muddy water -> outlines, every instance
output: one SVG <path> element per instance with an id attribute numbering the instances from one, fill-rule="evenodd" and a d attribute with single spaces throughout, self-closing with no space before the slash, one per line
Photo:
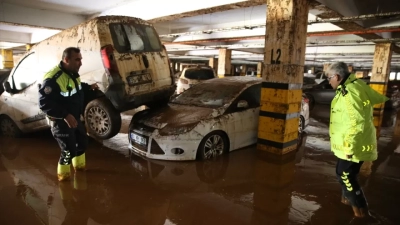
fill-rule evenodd
<path id="1" fill-rule="evenodd" d="M 62 224 L 87 225 L 104 224 L 172 225 L 247 224 L 312 224 L 335 225 L 349 224 L 353 220 L 351 207 L 340 204 L 340 187 L 336 179 L 334 170 L 336 159 L 329 151 L 329 143 L 326 124 L 312 119 L 298 151 L 278 159 L 270 155 L 257 153 L 254 146 L 233 152 L 215 161 L 199 162 L 173 162 L 150 160 L 129 154 L 126 134 L 122 133 L 102 145 L 91 139 L 87 153 L 87 171 L 75 174 L 71 182 L 59 183 L 56 179 L 56 168 L 60 150 L 49 132 L 42 132 L 19 139 L 0 139 L 0 224 L 46 224 L 57 225 Z M 397 142 L 391 141 L 393 129 L 385 128 L 379 143 L 380 152 L 379 159 L 372 164 L 366 164 L 362 170 L 361 183 L 367 196 L 372 213 L 381 224 L 400 224 L 400 216 L 397 205 L 400 200 L 400 151 Z"/>

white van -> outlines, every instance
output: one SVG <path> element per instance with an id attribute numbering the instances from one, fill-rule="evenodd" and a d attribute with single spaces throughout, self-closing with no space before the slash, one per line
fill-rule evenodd
<path id="1" fill-rule="evenodd" d="M 150 23 L 137 18 L 121 16 L 104 16 L 95 18 L 63 31 L 33 46 L 30 51 L 26 53 L 12 70 L 10 75 L 4 85 L 5 92 L 0 96 L 0 132 L 13 136 L 17 136 L 22 133 L 49 128 L 45 115 L 38 107 L 38 88 L 42 81 L 44 74 L 60 62 L 63 50 L 68 47 L 79 47 L 84 60 L 79 72 L 82 82 L 92 83 L 97 82 L 99 86 L 99 90 L 91 96 L 85 96 L 86 106 L 84 120 L 89 134 L 98 139 L 108 139 L 114 136 L 119 132 L 121 125 L 121 118 L 120 113 L 144 105 L 154 107 L 166 104 L 175 91 L 176 85 L 170 68 L 169 59 L 165 47 L 161 44 L 157 32 Z"/>

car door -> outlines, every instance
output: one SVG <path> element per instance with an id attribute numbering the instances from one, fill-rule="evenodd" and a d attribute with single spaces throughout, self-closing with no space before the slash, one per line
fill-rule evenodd
<path id="1" fill-rule="evenodd" d="M 232 123 L 234 123 L 234 127 L 233 136 L 234 139 L 233 144 L 234 145 L 232 149 L 236 149 L 244 147 L 256 143 L 257 139 L 258 119 L 260 104 L 261 84 L 257 84 L 249 87 L 240 94 L 232 103 L 228 108 L 224 114 L 229 114 L 232 118 Z M 247 103 L 247 107 L 239 107 L 245 105 L 243 104 Z"/>
<path id="2" fill-rule="evenodd" d="M 335 91 L 329 83 L 329 81 L 327 80 L 325 80 L 318 85 L 314 87 L 314 90 L 312 91 L 312 95 L 316 103 L 325 104 L 330 104 L 335 95 Z"/>
<path id="3" fill-rule="evenodd" d="M 11 97 L 13 105 L 13 120 L 17 123 L 19 123 L 24 131 L 29 131 L 39 129 L 47 124 L 45 119 L 45 115 L 40 111 L 38 104 L 38 85 L 37 80 L 39 75 L 37 69 L 37 58 L 34 52 L 22 58 L 12 73 L 9 79 L 11 86 L 13 91 Z"/>

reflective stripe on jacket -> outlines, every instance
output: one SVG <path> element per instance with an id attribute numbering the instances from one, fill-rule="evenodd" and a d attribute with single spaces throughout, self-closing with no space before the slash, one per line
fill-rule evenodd
<path id="1" fill-rule="evenodd" d="M 80 79 L 79 74 L 68 74 L 62 67 L 61 62 L 60 65 L 56 66 L 44 75 L 42 87 L 39 90 L 39 106 L 41 110 L 45 113 L 52 119 L 63 119 L 69 114 L 73 115 L 76 119 L 80 119 L 80 115 L 83 114 L 84 106 L 84 94 L 83 89 L 88 89 L 89 85 L 85 83 L 81 83 Z"/>
<path id="2" fill-rule="evenodd" d="M 338 158 L 355 162 L 364 161 L 372 161 L 377 159 L 377 145 L 376 130 L 373 123 L 373 108 L 375 104 L 383 103 L 389 99 L 385 96 L 380 94 L 374 90 L 363 81 L 356 79 L 355 75 L 352 73 L 343 85 L 339 85 L 334 98 L 331 103 L 330 124 L 330 128 L 329 130 L 331 142 L 331 149 Z M 352 159 L 347 159 L 346 155 L 353 155 Z"/>

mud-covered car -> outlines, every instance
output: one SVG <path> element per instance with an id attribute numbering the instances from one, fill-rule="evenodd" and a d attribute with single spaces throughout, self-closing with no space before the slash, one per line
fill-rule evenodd
<path id="1" fill-rule="evenodd" d="M 50 128 L 46 115 L 38 108 L 38 90 L 46 73 L 60 62 L 64 49 L 72 46 L 80 48 L 83 59 L 83 63 L 79 71 L 81 81 L 87 83 L 97 83 L 99 87 L 98 91 L 85 93 L 85 102 L 84 121 L 91 137 L 102 140 L 111 138 L 119 132 L 121 127 L 121 113 L 145 105 L 153 108 L 168 103 L 169 99 L 174 93 L 176 88 L 173 76 L 170 69 L 170 62 L 166 50 L 163 46 L 153 25 L 139 18 L 123 16 L 99 16 L 62 31 L 36 44 L 22 56 L 20 61 L 15 65 L 4 85 L 5 92 L 0 97 L 0 125 L 0 134 L 18 137 L 22 134 Z M 68 93 L 59 93 L 64 96 L 74 94 L 77 90 L 73 90 Z"/>
<path id="2" fill-rule="evenodd" d="M 154 110 L 144 110 L 135 114 L 129 127 L 129 148 L 136 153 L 153 159 L 172 160 L 184 160 L 207 159 L 257 143 L 258 124 L 261 90 L 261 78 L 247 77 L 227 77 L 208 80 L 194 86 L 171 100 L 168 106 Z M 299 123 L 299 133 L 307 126 L 309 119 L 309 113 L 307 99 L 303 98 Z"/>
<path id="3" fill-rule="evenodd" d="M 187 68 L 186 68 L 180 73 L 179 78 L 177 81 L 177 89 L 176 93 L 179 94 L 193 86 L 205 80 L 216 78 L 217 78 L 217 76 L 212 68 L 208 66 L 192 66 Z"/>
<path id="4" fill-rule="evenodd" d="M 312 110 L 315 104 L 329 105 L 335 96 L 336 92 L 329 83 L 330 82 L 326 79 L 320 83 L 316 85 L 303 89 L 305 94 L 310 101 L 310 109 Z M 400 96 L 399 87 L 397 83 L 389 80 L 386 95 L 390 100 L 385 103 L 385 109 L 397 109 L 400 105 Z M 361 78 L 359 79 L 369 84 L 370 81 L 370 77 L 366 78 Z"/>

